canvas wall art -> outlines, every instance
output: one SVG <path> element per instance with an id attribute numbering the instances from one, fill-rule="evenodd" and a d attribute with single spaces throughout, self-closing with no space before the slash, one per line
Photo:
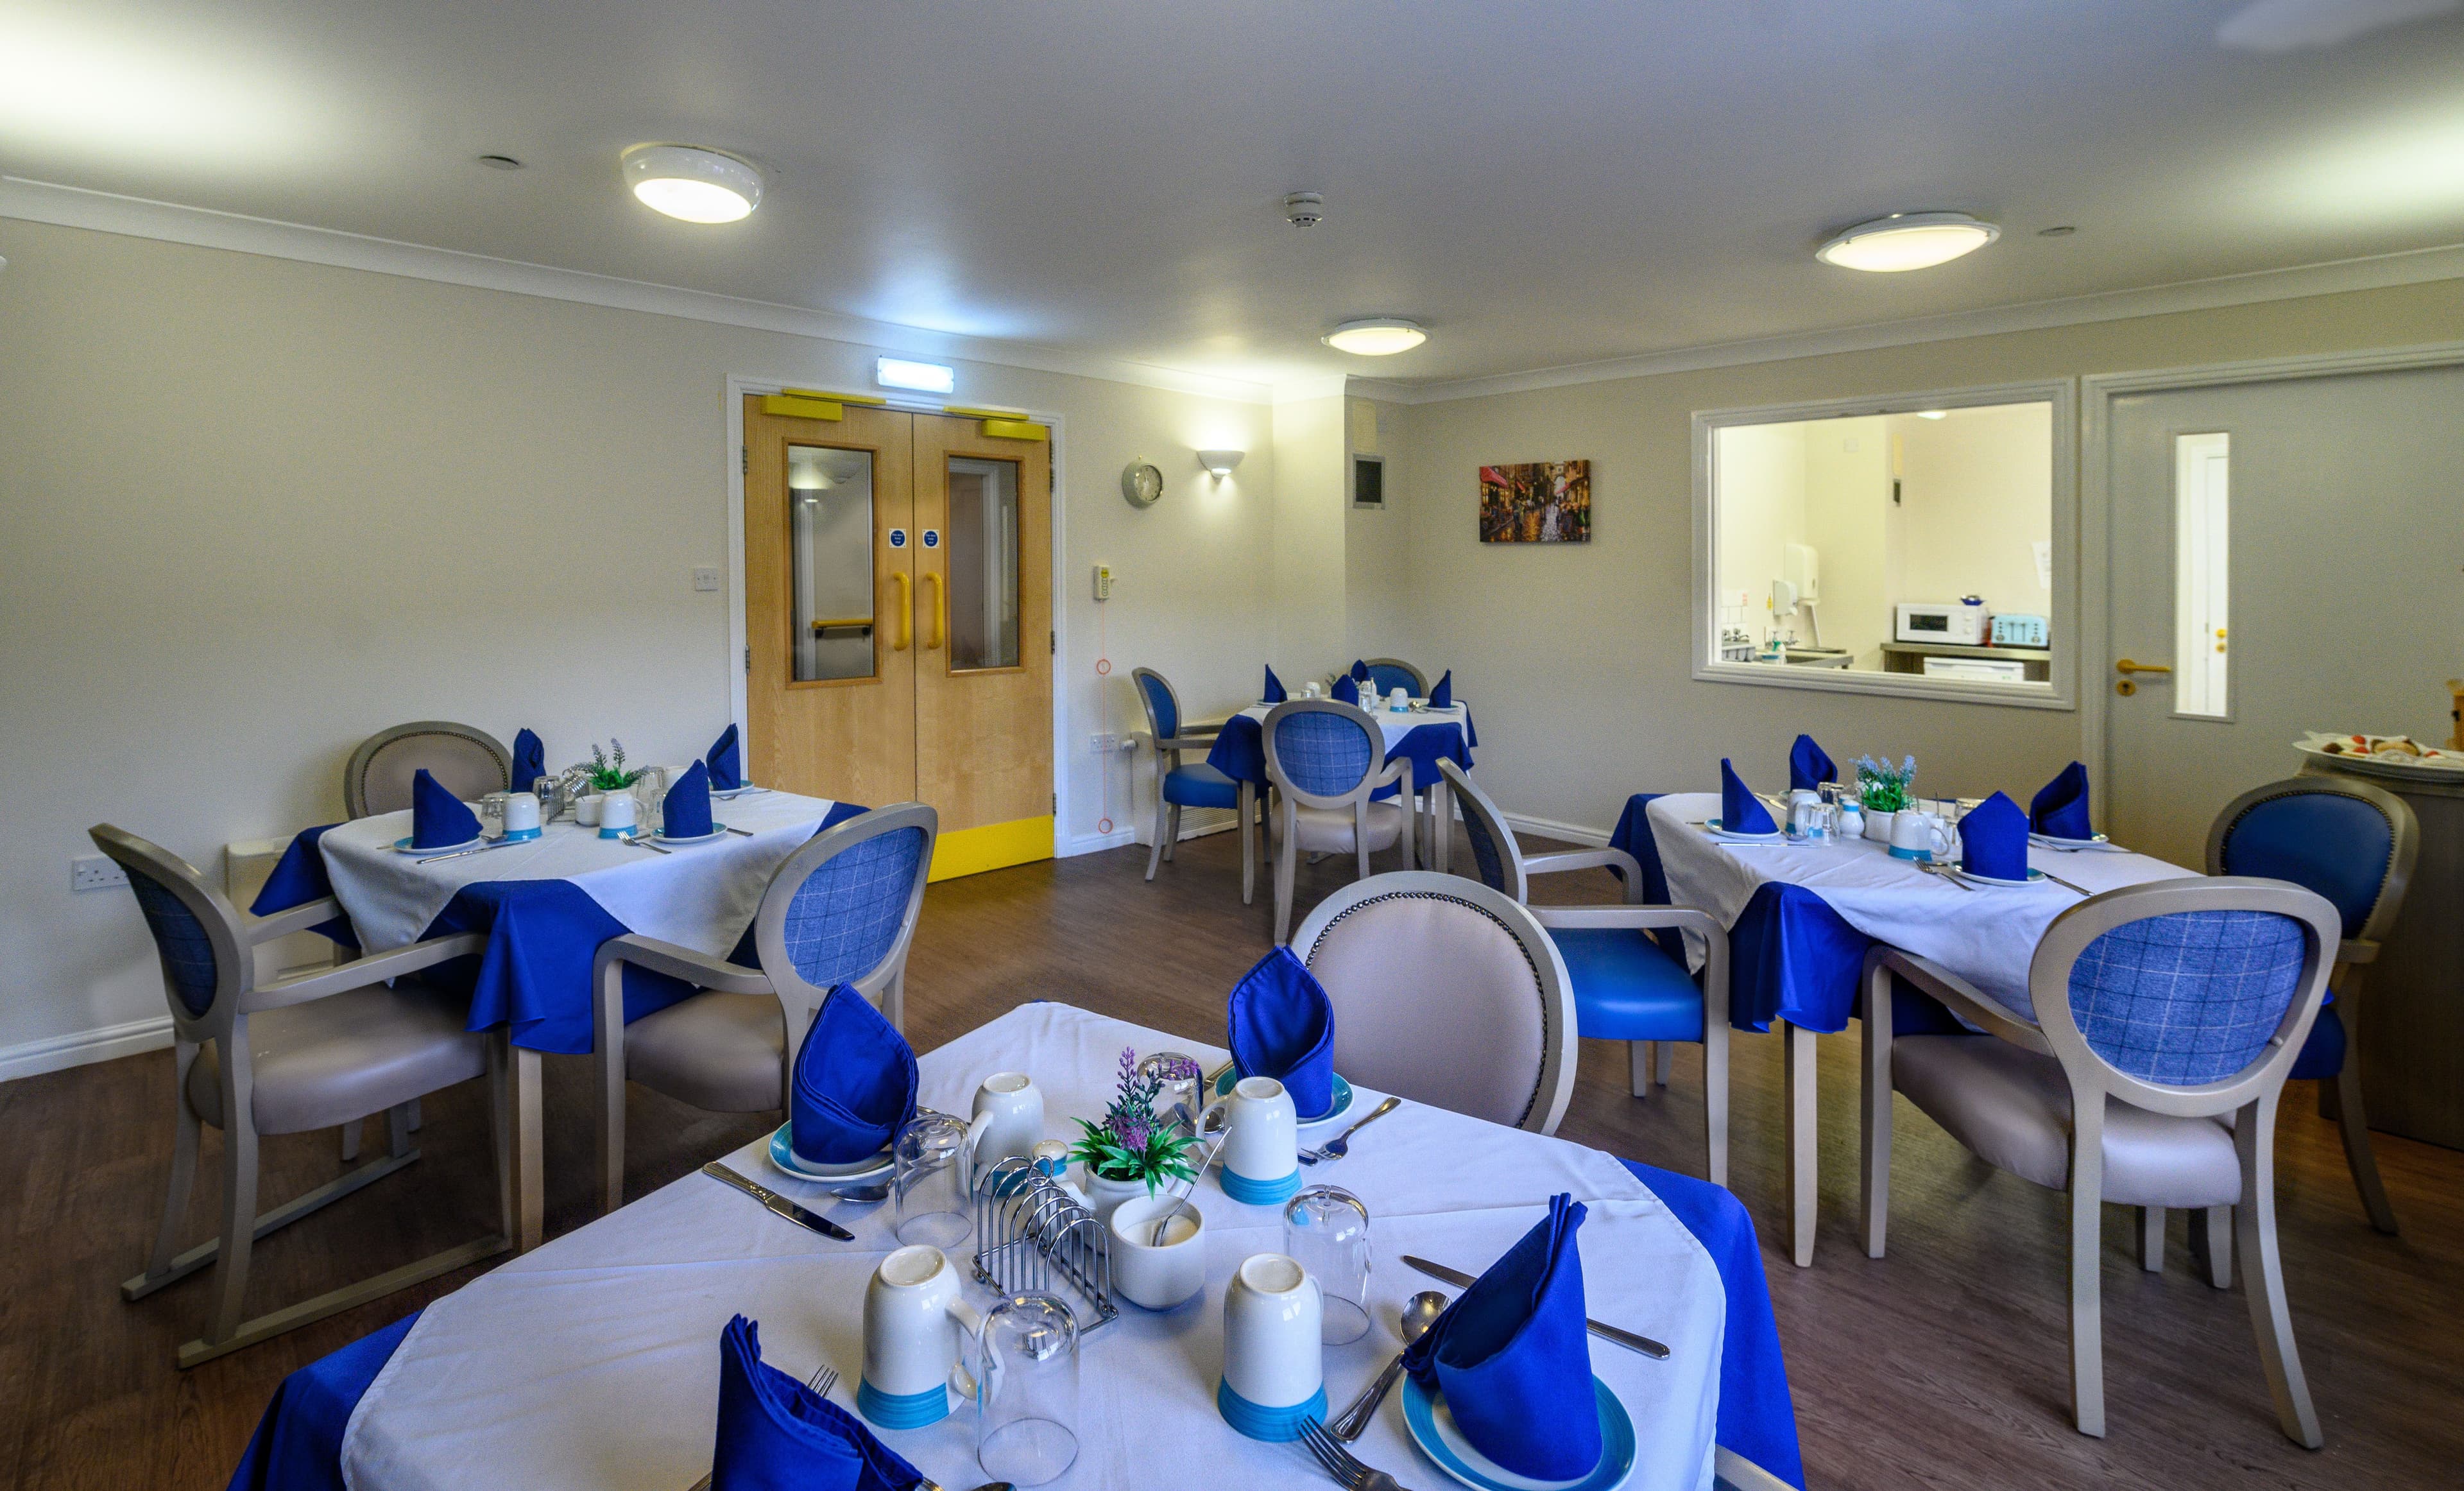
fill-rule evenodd
<path id="1" fill-rule="evenodd" d="M 1483 543 L 1588 543 L 1591 535 L 1591 484 L 1588 459 L 1481 467 L 1480 472 L 1479 535 Z"/>

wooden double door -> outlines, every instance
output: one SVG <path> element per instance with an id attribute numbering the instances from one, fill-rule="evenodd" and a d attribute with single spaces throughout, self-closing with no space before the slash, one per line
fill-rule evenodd
<path id="1" fill-rule="evenodd" d="M 1049 444 L 1040 427 L 1019 420 L 901 412 L 798 395 L 748 395 L 744 414 L 748 767 L 756 782 L 869 807 L 914 799 L 935 807 L 941 820 L 934 879 L 1051 857 L 1053 823 Z"/>

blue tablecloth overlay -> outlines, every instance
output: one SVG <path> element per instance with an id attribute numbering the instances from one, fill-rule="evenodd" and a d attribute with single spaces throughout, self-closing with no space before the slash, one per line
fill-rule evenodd
<path id="1" fill-rule="evenodd" d="M 1471 747 L 1478 746 L 1477 733 L 1467 715 L 1463 724 L 1447 722 L 1417 726 L 1401 737 L 1387 753 L 1388 762 L 1403 757 L 1412 758 L 1415 791 L 1426 791 L 1440 781 L 1437 762 L 1450 759 L 1466 771 L 1473 766 Z M 1263 796 L 1268 786 L 1261 721 L 1238 713 L 1225 723 L 1210 750 L 1205 764 L 1234 781 L 1252 783 Z M 1401 785 L 1395 782 L 1372 794 L 1381 800 L 1397 796 Z"/>
<path id="2" fill-rule="evenodd" d="M 1815 890 L 1773 880 L 1757 889 L 1730 931 L 1730 1025 L 1743 1031 L 1768 1032 L 1774 1019 L 1819 1033 L 1839 1033 L 1860 1009 L 1863 958 L 1873 942 L 1847 923 Z M 1641 868 L 1647 903 L 1669 904 L 1670 893 L 1646 812 L 1657 792 L 1630 796 L 1609 843 L 1633 855 Z M 1895 981 L 1893 1028 L 1901 1034 L 1957 1034 L 1964 1029 L 1940 1004 L 1903 982 Z"/>
<path id="3" fill-rule="evenodd" d="M 579 886 L 561 879 L 477 881 L 460 889 L 422 934 L 423 939 L 472 931 L 488 935 L 485 953 L 448 962 L 421 975 L 429 983 L 471 994 L 469 1028 L 477 1032 L 510 1024 L 515 1043 L 530 1050 L 582 1055 L 593 1050 L 591 969 L 599 945 L 628 930 Z M 306 830 L 297 835 L 250 908 L 254 915 L 268 915 L 333 894 L 318 841 L 334 824 Z M 625 1018 L 628 1023 L 689 997 L 693 988 L 682 981 L 630 966 L 626 969 Z M 347 920 L 336 920 L 313 928 L 345 946 L 358 946 Z M 818 833 L 867 811 L 855 804 L 836 803 Z M 749 924 L 730 958 L 744 967 L 756 966 Z"/>
<path id="4" fill-rule="evenodd" d="M 1710 1183 L 1630 1161 L 1620 1161 L 1705 1246 L 1722 1280 L 1727 1301 L 1715 1442 L 1797 1487 L 1804 1483 L 1794 1414 L 1761 1255 L 1749 1215 L 1730 1192 Z M 292 1373 L 278 1388 L 230 1484 L 230 1491 L 343 1491 L 341 1459 L 344 1431 L 357 1404 L 417 1319 L 416 1313 Z"/>

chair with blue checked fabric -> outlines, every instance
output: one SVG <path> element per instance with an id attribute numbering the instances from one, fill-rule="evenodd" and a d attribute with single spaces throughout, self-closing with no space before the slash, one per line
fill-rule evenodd
<path id="1" fill-rule="evenodd" d="M 2356 1187 L 2372 1225 L 2383 1234 L 2395 1235 L 2398 1223 L 2377 1169 L 2365 1113 L 2356 1043 L 2365 974 L 2401 909 L 2417 853 L 2419 834 L 2415 813 L 2402 798 L 2369 784 L 2336 775 L 2303 775 L 2256 788 L 2229 803 L 2211 825 L 2206 863 L 2210 875 L 2258 876 L 2293 881 L 2326 897 L 2342 916 L 2343 935 L 2331 983 L 2333 1001 L 2323 1010 L 2290 1075 L 2332 1084 L 2332 1104 Z"/>
<path id="2" fill-rule="evenodd" d="M 1390 695 L 1393 689 L 1399 686 L 1405 688 L 1411 699 L 1425 699 L 1430 691 L 1426 677 L 1416 666 L 1397 658 L 1377 657 L 1363 659 L 1378 697 Z"/>
<path id="3" fill-rule="evenodd" d="M 1580 1037 L 1628 1042 L 1630 1092 L 1639 1099 L 1650 1095 L 1654 1046 L 1662 1054 L 1662 1086 L 1666 1081 L 1664 1054 L 1680 1041 L 1704 1045 L 1706 1179 L 1727 1184 L 1728 1099 L 1727 935 L 1718 920 L 1700 908 L 1642 905 L 1642 876 L 1637 861 L 1624 851 L 1607 848 L 1526 857 L 1495 803 L 1452 761 L 1440 761 L 1439 768 L 1463 809 L 1464 831 L 1482 882 L 1520 902 L 1528 903 L 1530 877 L 1586 869 L 1609 869 L 1622 876 L 1626 904 L 1615 907 L 1530 907 L 1557 946 L 1568 972 Z M 1700 984 L 1686 968 L 1682 942 L 1654 935 L 1670 929 L 1695 932 L 1706 947 Z"/>
<path id="4" fill-rule="evenodd" d="M 1932 962 L 1878 944 L 1866 957 L 1863 1014 L 1863 1224 L 1868 1256 L 1884 1256 L 1894 1089 L 1990 1165 L 2070 1196 L 2070 1336 L 2074 1417 L 2081 1434 L 2104 1433 L 2100 1280 L 2101 1205 L 2110 1202 L 2160 1211 L 2230 1207 L 2261 1360 L 2283 1433 L 2309 1449 L 2323 1442 L 2296 1348 L 2285 1294 L 2275 1219 L 2275 1127 L 2283 1087 L 2321 1008 L 2343 918 L 2324 897 L 2281 879 L 2192 877 L 2141 884 L 2090 897 L 2057 916 L 2035 949 L 2028 988 L 2033 1021 Z M 1983 1034 L 1899 1036 L 1892 1032 L 1894 976 L 1931 995 Z"/>
<path id="5" fill-rule="evenodd" d="M 1240 826 L 1243 865 L 1243 902 L 1249 905 L 1254 900 L 1256 790 L 1252 783 L 1234 781 L 1207 764 L 1183 765 L 1181 751 L 1211 747 L 1221 723 L 1188 724 L 1174 688 L 1159 673 L 1141 667 L 1132 671 L 1146 714 L 1155 753 L 1156 815 L 1146 879 L 1153 881 L 1159 863 L 1173 858 L 1184 808 L 1214 808 L 1236 812 Z"/>
<path id="6" fill-rule="evenodd" d="M 1262 728 L 1267 773 L 1278 798 L 1269 819 L 1276 844 L 1276 943 L 1288 941 L 1297 852 L 1356 854 L 1359 876 L 1370 876 L 1372 852 L 1400 846 L 1408 870 L 1414 851 L 1409 807 L 1415 794 L 1410 758 L 1386 762 L 1382 731 L 1363 708 L 1331 700 L 1295 700 L 1274 706 Z M 1375 791 L 1397 783 L 1400 790 L 1393 800 L 1372 801 Z"/>
<path id="7" fill-rule="evenodd" d="M 796 1051 L 823 1002 L 837 985 L 847 984 L 903 1029 L 903 969 L 919 917 L 937 828 L 937 814 L 926 804 L 909 803 L 867 812 L 815 835 L 777 869 L 752 923 L 754 967 L 636 933 L 612 938 L 599 947 L 594 967 L 594 1023 L 599 1115 L 598 1159 L 606 1211 L 623 1204 L 627 1079 L 710 1112 L 763 1112 L 785 1107 Z M 684 980 L 701 991 L 628 1024 L 624 1019 L 624 976 L 631 967 Z"/>
<path id="8" fill-rule="evenodd" d="M 177 1126 L 165 1210 L 148 1266 L 121 1286 L 132 1302 L 211 1264 L 214 1274 L 208 1328 L 177 1351 L 183 1369 L 339 1313 L 509 1249 L 515 1236 L 514 1193 L 506 1164 L 508 1052 L 504 1034 L 467 1031 L 467 1004 L 413 976 L 441 963 L 483 952 L 485 938 L 473 933 L 432 939 L 334 967 L 269 981 L 256 968 L 258 947 L 343 914 L 329 897 L 266 918 L 243 915 L 178 856 L 115 827 L 98 824 L 89 834 L 97 848 L 122 867 L 160 956 L 174 1035 Z M 426 1094 L 484 1076 L 492 1081 L 499 1213 L 497 1234 L 253 1319 L 241 1319 L 254 1241 L 419 1159 L 410 1143 L 409 1106 Z M 339 1126 L 377 1112 L 389 1114 L 390 1151 L 262 1215 L 257 1213 L 259 1138 Z M 179 1253 L 205 1125 L 222 1129 L 223 1220 L 217 1239 Z"/>

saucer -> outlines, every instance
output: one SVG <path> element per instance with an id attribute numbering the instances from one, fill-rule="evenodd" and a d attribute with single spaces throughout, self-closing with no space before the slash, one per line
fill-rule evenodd
<path id="1" fill-rule="evenodd" d="M 1707 834 L 1715 839 L 1720 840 L 1753 843 L 1773 843 L 1782 841 L 1784 835 L 1776 829 L 1769 833 L 1751 834 L 1728 831 L 1722 826 L 1723 819 L 1714 817 L 1706 820 L 1704 826 Z"/>
<path id="2" fill-rule="evenodd" d="M 2046 881 L 2045 872 L 2033 868 L 2029 870 L 2025 879 L 2001 879 L 1985 876 L 1963 865 L 1956 868 L 1963 878 L 1987 885 L 2014 887 Z"/>
<path id="3" fill-rule="evenodd" d="M 419 847 L 413 847 L 411 836 L 406 836 L 395 841 L 392 847 L 396 853 L 413 856 L 431 856 L 456 852 L 473 848 L 493 841 L 486 838 L 484 834 L 456 843 Z"/>
<path id="4" fill-rule="evenodd" d="M 714 821 L 713 831 L 705 835 L 683 837 L 672 837 L 662 832 L 647 836 L 656 843 L 681 846 L 706 843 L 727 836 L 730 832 L 726 824 Z"/>
<path id="5" fill-rule="evenodd" d="M 1348 1081 L 1339 1074 L 1334 1074 L 1331 1082 L 1331 1106 L 1326 1112 L 1312 1116 L 1297 1116 L 1296 1125 L 1305 1128 L 1325 1124 L 1338 1120 L 1350 1110 L 1353 1101 L 1353 1091 Z M 1229 1093 L 1240 1077 L 1236 1067 L 1226 1071 L 1217 1083 L 1216 1095 L 1220 1097 Z"/>
<path id="6" fill-rule="evenodd" d="M 781 1124 L 770 1138 L 769 1156 L 773 1165 L 784 1173 L 798 1179 L 841 1184 L 850 1181 L 874 1178 L 891 1172 L 894 1166 L 891 1150 L 886 1148 L 871 1156 L 847 1164 L 820 1166 L 803 1162 L 792 1152 L 791 1123 Z"/>
<path id="7" fill-rule="evenodd" d="M 1463 1436 L 1441 1397 L 1435 1397 L 1408 1375 L 1401 1385 L 1406 1426 L 1417 1447 L 1447 1476 L 1475 1491 L 1612 1491 L 1626 1481 L 1636 1461 L 1637 1439 L 1633 1422 L 1610 1388 L 1595 1375 L 1592 1380 L 1599 1419 L 1602 1458 L 1590 1473 L 1571 1480 L 1542 1480 L 1509 1472 L 1472 1447 Z"/>

